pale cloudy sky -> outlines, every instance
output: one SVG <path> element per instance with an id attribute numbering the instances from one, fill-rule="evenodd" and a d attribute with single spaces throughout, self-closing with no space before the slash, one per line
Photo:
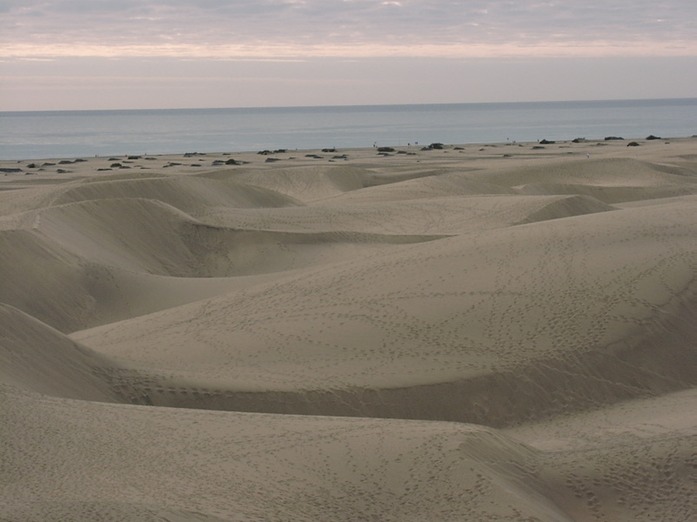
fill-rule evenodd
<path id="1" fill-rule="evenodd" d="M 697 97 L 697 3 L 693 0 L 588 0 L 577 1 L 331 0 L 0 0 L 0 110 L 272 106 L 303 105 L 471 102 L 674 97 Z"/>

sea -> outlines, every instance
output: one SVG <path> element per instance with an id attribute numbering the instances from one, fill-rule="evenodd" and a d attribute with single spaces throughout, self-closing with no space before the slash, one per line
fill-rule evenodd
<path id="1" fill-rule="evenodd" d="M 439 143 L 449 144 L 527 142 L 542 140 L 599 139 L 609 136 L 641 138 L 653 135 L 665 138 L 697 135 L 697 98 L 674 99 L 433 104 L 193 109 L 54 111 L 0 112 L 0 159 L 7 160 L 146 154 L 234 152 L 285 149 L 351 148 Z"/>

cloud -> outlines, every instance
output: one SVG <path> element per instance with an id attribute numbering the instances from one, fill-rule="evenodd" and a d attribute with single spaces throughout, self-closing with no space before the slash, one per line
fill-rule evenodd
<path id="1" fill-rule="evenodd" d="M 565 2 L 522 0 L 463 1 L 441 0 L 118 0 L 0 0 L 3 31 L 0 37 L 0 57 L 93 56 L 153 56 L 227 58 L 279 58 L 333 56 L 359 57 L 372 56 L 446 56 L 450 57 L 544 55 L 560 56 L 641 55 L 697 55 L 697 3 L 680 0 L 632 0 Z"/>

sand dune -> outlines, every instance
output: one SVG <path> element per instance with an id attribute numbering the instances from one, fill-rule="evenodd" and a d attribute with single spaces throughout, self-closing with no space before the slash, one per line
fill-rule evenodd
<path id="1" fill-rule="evenodd" d="M 129 171 L 108 171 L 103 157 L 72 164 L 68 173 L 49 167 L 30 176 L 10 175 L 0 181 L 0 520 L 158 520 L 181 521 L 262 520 L 688 520 L 697 516 L 696 463 L 697 307 L 697 168 L 694 138 L 626 147 L 623 143 L 482 147 L 378 156 L 374 150 L 352 150 L 339 157 L 291 153 L 269 162 L 253 153 L 235 155 L 246 163 L 230 167 L 226 155 L 207 155 L 208 170 L 173 156 L 128 161 Z"/>
<path id="2" fill-rule="evenodd" d="M 697 223 L 691 199 L 657 209 L 627 210 L 531 224 L 489 231 L 486 238 L 463 235 L 396 249 L 390 253 L 339 264 L 318 272 L 305 272 L 237 293 L 233 291 L 216 298 L 76 334 L 75 338 L 105 353 L 174 372 L 191 381 L 215 382 L 219 391 L 208 398 L 218 407 L 225 402 L 226 390 L 322 391 L 314 400 L 270 394 L 271 411 L 303 413 L 318 413 L 317 404 L 336 402 L 337 413 L 373 416 L 446 419 L 501 425 L 559 409 L 557 394 L 564 390 L 564 409 L 575 409 L 688 385 L 697 379 L 697 359 L 684 342 L 692 342 L 689 319 L 695 310 L 693 278 L 697 264 L 697 247 L 693 238 Z M 233 409 L 250 409 L 232 393 Z M 263 396 L 251 399 L 256 408 L 265 401 Z M 444 404 L 440 398 L 445 392 L 454 401 Z M 179 401 L 152 396 L 172 406 Z M 205 400 L 184 404 L 203 406 Z M 661 351 L 654 348 L 660 337 Z"/>
<path id="3" fill-rule="evenodd" d="M 480 171 L 475 179 L 485 179 L 490 183 L 506 186 L 518 186 L 530 183 L 557 183 L 615 187 L 634 186 L 658 187 L 669 183 L 681 185 L 688 183 L 694 186 L 693 172 L 690 167 L 674 163 L 666 164 L 657 158 L 651 161 L 628 157 L 596 158 L 598 151 L 593 151 L 593 158 L 580 162 L 563 159 L 549 159 L 542 165 L 502 168 L 487 175 Z"/>
<path id="4" fill-rule="evenodd" d="M 303 417 L 180 410 L 63 400 L 13 391 L 3 391 L 5 423 L 0 428 L 5 456 L 3 470 L 15 479 L 4 486 L 3 516 L 16 520 L 107 519 L 152 520 L 394 520 L 523 520 L 527 518 L 550 521 L 607 519 L 616 520 L 688 520 L 695 509 L 693 490 L 695 435 L 648 438 L 614 435 L 612 443 L 579 450 L 556 452 L 536 450 L 496 431 L 479 426 L 433 422 L 307 416 Z"/>
<path id="5" fill-rule="evenodd" d="M 335 195 L 328 203 L 332 206 L 370 202 L 384 202 L 425 198 L 430 199 L 440 196 L 470 196 L 477 195 L 510 194 L 515 193 L 515 189 L 474 179 L 462 174 L 443 173 L 438 175 L 424 176 L 417 174 L 417 178 L 402 180 L 389 183 L 384 182 L 382 185 Z"/>
<path id="6" fill-rule="evenodd" d="M 324 166 L 318 167 L 309 167 L 277 168 L 270 171 L 256 169 L 234 174 L 234 179 L 256 187 L 261 187 L 287 196 L 305 203 L 362 188 L 363 184 L 361 177 L 365 174 L 365 170 L 357 167 L 331 166 Z M 220 175 L 216 172 L 215 179 L 221 179 Z"/>
<path id="7" fill-rule="evenodd" d="M 16 229 L 0 230 L 0 265 L 9 282 L 0 289 L 0 300 L 20 308 L 63 331 L 70 331 L 98 323 L 111 322 L 129 315 L 125 308 L 134 308 L 141 313 L 165 308 L 211 294 L 208 280 L 199 285 L 183 283 L 180 278 L 205 278 L 253 275 L 296 269 L 342 259 L 351 255 L 365 255 L 383 250 L 386 245 L 434 240 L 441 236 L 376 234 L 341 232 L 307 233 L 272 232 L 214 227 L 201 223 L 190 216 L 158 200 L 138 198 L 90 200 L 58 205 L 18 215 L 14 221 L 25 225 Z M 154 279 L 149 275 L 170 276 L 169 286 L 182 289 L 174 303 L 168 299 L 161 305 L 138 306 L 144 292 L 165 291 L 163 279 Z M 232 279 L 216 282 L 215 289 L 238 286 Z"/>
<path id="8" fill-rule="evenodd" d="M 428 234 L 454 235 L 508 226 L 515 224 L 613 210 L 613 207 L 586 196 L 545 196 L 541 197 L 499 196 L 490 197 L 478 196 L 474 197 L 442 197 L 420 200 L 374 202 L 351 205 L 334 206 L 327 202 L 321 205 L 272 209 L 216 209 L 200 218 L 204 222 L 220 226 L 241 226 L 248 229 L 286 231 L 315 231 L 350 230 L 354 232 L 411 235 Z"/>
<path id="9" fill-rule="evenodd" d="M 59 332 L 16 309 L 6 305 L 0 305 L 0 323 L 3 333 L 0 351 L 0 384 L 11 385 L 26 390 L 53 396 L 100 401 L 116 401 L 117 397 L 106 383 L 96 374 L 100 368 L 111 366 L 107 358 L 82 347 Z"/>
<path id="10" fill-rule="evenodd" d="M 140 198 L 153 199 L 170 205 L 180 210 L 193 214 L 202 209 L 212 206 L 221 205 L 239 207 L 272 207 L 296 204 L 292 199 L 270 190 L 245 184 L 241 185 L 230 180 L 224 181 L 197 176 L 189 176 L 155 177 L 145 177 L 86 182 L 81 182 L 65 186 L 56 195 L 52 205 L 82 201 L 121 198 Z"/>
<path id="11" fill-rule="evenodd" d="M 528 167 L 517 169 L 506 169 L 485 178 L 491 182 L 514 188 L 522 194 L 566 194 L 587 195 L 609 204 L 646 199 L 655 199 L 676 196 L 697 194 L 697 186 L 691 174 L 691 168 L 626 158 L 613 158 L 611 159 L 591 160 L 578 164 L 562 162 L 541 167 Z"/>
<path id="12" fill-rule="evenodd" d="M 4 460 L 4 467 L 17 479 L 5 487 L 4 515 L 20 520 L 58 520 L 62 518 L 154 520 L 229 520 L 264 519 L 287 520 L 362 519 L 398 520 L 411 519 L 448 520 L 477 519 L 520 520 L 530 516 L 539 520 L 647 519 L 686 520 L 694 510 L 694 497 L 690 477 L 695 437 L 639 438 L 579 451 L 547 452 L 532 449 L 496 431 L 477 426 L 441 423 L 319 417 L 302 417 L 177 410 L 62 400 L 6 391 L 5 425 L 1 426 L 3 446 L 28 456 L 24 461 Z"/>
<path id="13" fill-rule="evenodd" d="M 566 520 L 564 512 L 544 496 L 548 488 L 539 480 L 531 481 L 539 457 L 535 452 L 485 428 L 455 424 L 316 417 L 269 416 L 253 414 L 199 412 L 64 401 L 10 392 L 6 419 L 18 429 L 3 434 L 4 445 L 28 454 L 36 472 L 25 463 L 10 461 L 5 466 L 19 478 L 7 487 L 5 515 L 24 520 L 58 520 L 63 517 L 96 519 L 107 516 L 140 520 L 170 519 L 179 520 L 227 520 L 422 519 L 458 520 L 469 516 L 523 515 L 545 520 Z M 103 470 L 126 469 L 130 472 L 96 474 L 90 470 L 96 463 Z M 41 463 L 48 459 L 59 464 L 41 474 Z M 496 502 L 502 496 L 509 496 L 505 503 Z M 18 437 L 20 427 L 25 436 Z"/>
<path id="14" fill-rule="evenodd" d="M 33 229 L 45 237 L 61 237 L 63 247 L 93 262 L 134 271 L 182 277 L 223 277 L 254 274 L 274 270 L 273 264 L 279 265 L 275 270 L 288 270 L 313 264 L 312 254 L 299 259 L 303 250 L 310 250 L 320 257 L 323 246 L 328 246 L 325 258 L 343 258 L 342 245 L 349 244 L 354 248 L 385 243 L 398 244 L 433 240 L 441 236 L 371 234 L 336 231 L 317 233 L 270 232 L 210 226 L 156 200 L 136 198 L 95 200 L 53 207 L 37 216 Z"/>

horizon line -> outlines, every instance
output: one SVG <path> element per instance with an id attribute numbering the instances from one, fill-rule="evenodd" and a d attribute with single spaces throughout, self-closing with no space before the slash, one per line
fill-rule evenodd
<path id="1" fill-rule="evenodd" d="M 670 101 L 697 101 L 697 97 L 688 97 L 681 96 L 675 97 L 623 98 L 536 100 L 502 101 L 465 102 L 434 102 L 400 103 L 354 104 L 304 105 L 237 106 L 219 107 L 180 107 L 158 108 L 101 108 L 79 109 L 28 109 L 0 110 L 0 114 L 47 113 L 107 112 L 135 112 L 178 111 L 205 111 L 228 110 L 271 110 L 294 109 L 312 109 L 369 108 L 388 107 L 392 108 L 405 107 L 416 107 L 420 106 L 429 107 L 461 105 L 522 105 L 568 103 L 588 103 Z"/>

